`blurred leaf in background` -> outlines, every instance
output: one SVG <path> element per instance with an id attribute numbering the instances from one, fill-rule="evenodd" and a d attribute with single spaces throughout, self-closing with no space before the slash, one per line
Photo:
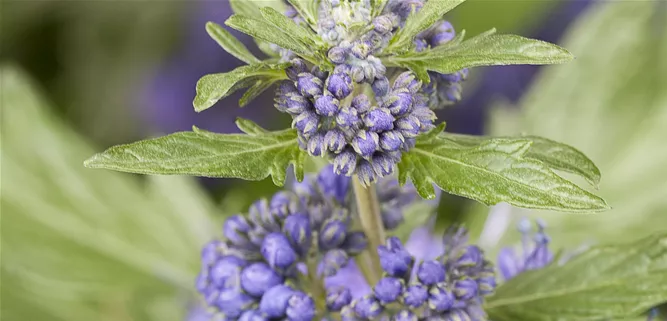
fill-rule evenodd
<path id="1" fill-rule="evenodd" d="M 2 90 L 2 228 L 2 308 L 2 320 L 86 320 L 181 320 L 189 302 L 195 302 L 191 291 L 199 261 L 199 248 L 211 238 L 222 215 L 191 179 L 182 177 L 150 177 L 143 185 L 136 177 L 112 172 L 86 170 L 81 162 L 94 151 L 86 142 L 50 113 L 47 104 L 23 72 L 14 67 L 0 67 Z"/>
<path id="2" fill-rule="evenodd" d="M 556 247 L 576 247 L 585 242 L 606 243 L 610 241 L 619 242 L 640 238 L 653 232 L 667 230 L 667 151 L 665 144 L 667 132 L 667 59 L 667 9 L 662 1 L 638 1 L 634 2 L 598 2 L 587 11 L 570 30 L 563 45 L 578 57 L 573 63 L 546 69 L 517 109 L 498 108 L 492 113 L 490 134 L 499 135 L 523 133 L 542 136 L 574 146 L 590 157 L 599 167 L 602 173 L 599 194 L 606 199 L 613 209 L 596 215 L 577 216 L 522 210 L 500 206 L 498 210 L 514 220 L 524 216 L 544 218 L 549 224 L 548 230 Z M 491 217 L 496 223 L 486 225 L 501 230 L 508 220 Z M 520 233 L 507 233 L 511 239 L 517 239 Z M 469 215 L 474 221 L 486 215 Z M 489 211 L 478 207 L 477 213 Z"/>

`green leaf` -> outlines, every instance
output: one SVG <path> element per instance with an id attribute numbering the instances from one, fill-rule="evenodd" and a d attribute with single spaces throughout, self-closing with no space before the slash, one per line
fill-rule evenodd
<path id="1" fill-rule="evenodd" d="M 405 56 L 391 57 L 385 58 L 390 65 L 408 62 L 418 63 L 428 70 L 444 74 L 450 74 L 465 68 L 484 66 L 526 64 L 533 65 L 558 64 L 570 61 L 574 58 L 568 51 L 556 45 L 547 42 L 511 35 L 484 34 L 462 42 L 456 46 L 450 46 L 428 50 L 418 54 L 409 54 Z"/>
<path id="2" fill-rule="evenodd" d="M 94 151 L 83 138 L 66 126 L 65 122 L 49 112 L 50 107 L 23 73 L 12 67 L 2 66 L 0 70 L 0 81 L 2 85 L 2 142 L 1 148 L 3 189 L 0 198 L 2 205 L 2 257 L 1 272 L 2 318 L 9 320 L 60 320 L 75 321 L 108 320 L 110 306 L 123 311 L 123 319 L 177 321 L 185 314 L 187 297 L 192 290 L 192 278 L 198 272 L 199 250 L 214 234 L 212 218 L 225 213 L 216 207 L 193 179 L 185 177 L 153 177 L 143 181 L 129 175 L 105 171 L 89 171 L 79 163 Z M 153 311 L 160 300 L 168 301 L 170 314 L 158 316 Z"/>
<path id="3" fill-rule="evenodd" d="M 270 175 L 276 185 L 282 186 L 285 180 L 287 167 L 292 164 L 299 182 L 303 177 L 303 164 L 306 154 L 298 147 L 296 131 L 292 129 L 255 135 L 235 134 L 218 134 L 194 128 L 194 132 L 180 132 L 161 137 L 113 147 L 102 153 L 96 155 L 85 162 L 85 167 L 110 169 L 127 172 L 146 174 L 189 175 L 208 177 L 237 178 L 248 180 L 262 180 Z M 248 128 L 247 120 L 239 127 Z"/>
<path id="4" fill-rule="evenodd" d="M 315 33 L 311 30 L 298 25 L 290 18 L 270 7 L 265 7 L 260 9 L 262 17 L 282 31 L 286 34 L 289 35 L 307 46 L 315 46 Z"/>
<path id="5" fill-rule="evenodd" d="M 288 20 L 295 28 L 289 28 L 287 24 L 281 23 L 285 21 L 281 18 L 275 17 L 275 21 L 270 22 L 266 20 L 260 20 L 241 15 L 235 14 L 225 21 L 226 25 L 254 37 L 277 45 L 283 48 L 291 50 L 303 57 L 312 61 L 313 53 L 313 47 L 305 43 L 311 38 L 300 38 L 304 31 L 292 34 L 285 32 L 281 27 L 287 29 L 296 29 L 300 27 L 286 17 L 282 15 L 281 16 Z M 262 8 L 262 15 L 265 15 L 266 8 Z M 273 23 L 280 23 L 279 27 Z"/>
<path id="6" fill-rule="evenodd" d="M 240 117 L 236 119 L 236 124 L 239 129 L 244 133 L 248 135 L 255 136 L 260 136 L 269 134 L 271 133 L 254 122 Z"/>
<path id="7" fill-rule="evenodd" d="M 268 89 L 276 82 L 283 78 L 270 78 L 268 79 L 261 79 L 257 81 L 254 85 L 247 90 L 239 101 L 239 106 L 244 107 L 248 105 L 252 101 Z"/>
<path id="8" fill-rule="evenodd" d="M 260 61 L 237 39 L 221 26 L 213 22 L 207 22 L 206 26 L 206 30 L 211 37 L 226 51 L 240 60 L 250 64 L 259 63 Z"/>
<path id="9" fill-rule="evenodd" d="M 484 308 L 491 320 L 502 321 L 541 321 L 570 320 L 574 321 L 619 319 L 637 316 L 656 305 L 667 301 L 667 235 L 663 232 L 629 244 L 599 246 L 591 249 L 562 265 L 554 264 L 542 269 L 525 272 L 512 279 L 498 288 L 494 296 L 487 300 Z"/>
<path id="10" fill-rule="evenodd" d="M 506 139 L 530 140 L 531 146 L 523 157 L 534 159 L 543 162 L 552 169 L 558 170 L 583 176 L 591 185 L 598 186 L 601 176 L 600 172 L 596 165 L 584 154 L 580 151 L 568 145 L 544 138 L 536 136 L 521 136 L 517 137 L 498 137 Z M 489 137 L 447 133 L 441 133 L 440 137 L 465 146 L 476 146 L 489 139 Z"/>
<path id="11" fill-rule="evenodd" d="M 373 17 L 377 16 L 381 14 L 385 6 L 389 0 L 371 0 L 372 14 Z"/>
<path id="12" fill-rule="evenodd" d="M 449 193 L 473 199 L 488 205 L 506 202 L 515 206 L 527 208 L 548 209 L 570 212 L 594 212 L 609 209 L 604 200 L 582 189 L 552 172 L 546 164 L 526 157 L 526 153 L 530 150 L 532 144 L 531 140 L 494 138 L 481 142 L 478 146 L 467 147 L 445 139 L 427 137 L 418 140 L 415 148 L 404 154 L 399 165 L 399 182 L 405 183 L 409 177 L 423 198 L 435 198 L 433 183 Z"/>
<path id="13" fill-rule="evenodd" d="M 318 12 L 319 4 L 319 0 L 288 0 L 288 1 L 306 21 L 311 27 L 315 28 L 317 23 Z"/>
<path id="14" fill-rule="evenodd" d="M 206 75 L 197 82 L 196 89 L 196 96 L 193 102 L 194 110 L 199 112 L 209 108 L 215 104 L 218 100 L 228 96 L 237 90 L 248 86 L 260 80 L 281 79 L 285 79 L 286 77 L 284 70 L 287 64 L 271 64 L 259 63 L 261 64 L 248 65 L 239 67 L 230 72 Z"/>
<path id="15" fill-rule="evenodd" d="M 230 0 L 230 4 L 232 9 L 234 13 L 249 17 L 259 17 L 261 16 L 259 3 L 263 6 L 269 6 L 279 11 L 284 11 L 284 5 L 281 0 L 264 1 L 260 2 L 259 1 L 237 0 Z M 269 42 L 265 41 L 255 38 L 253 38 L 259 49 L 266 54 L 271 57 L 280 57 L 270 46 Z"/>
<path id="16" fill-rule="evenodd" d="M 399 32 L 392 41 L 385 52 L 404 51 L 412 47 L 412 43 L 417 34 L 425 30 L 431 26 L 445 14 L 466 0 L 439 0 L 437 1 L 428 1 L 416 14 L 412 14 L 407 20 L 404 27 Z"/>
<path id="17" fill-rule="evenodd" d="M 489 133 L 493 135 L 515 135 L 521 133 L 537 135 L 568 144 L 583 152 L 594 161 L 604 175 L 598 194 L 614 207 L 604 214 L 571 218 L 555 212 L 511 210 L 511 218 L 539 217 L 547 221 L 554 246 L 568 248 L 580 246 L 584 242 L 623 242 L 651 233 L 665 230 L 667 223 L 667 151 L 664 144 L 667 133 L 667 92 L 664 85 L 667 81 L 667 63 L 663 57 L 667 56 L 667 26 L 660 14 L 666 11 L 659 9 L 660 1 L 598 2 L 585 11 L 563 38 L 563 45 L 577 55 L 577 59 L 569 64 L 545 68 L 521 101 L 520 106 L 509 109 L 517 116 L 511 116 L 503 109 L 496 111 L 491 119 L 494 125 Z M 508 233 L 503 242 L 512 242 L 512 233 Z M 611 28 L 618 32 L 610 33 Z"/>

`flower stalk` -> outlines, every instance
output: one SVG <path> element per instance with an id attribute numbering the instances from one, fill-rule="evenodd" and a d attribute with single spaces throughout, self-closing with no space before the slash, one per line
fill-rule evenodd
<path id="1" fill-rule="evenodd" d="M 361 269 L 367 280 L 373 284 L 378 280 L 382 270 L 377 253 L 377 248 L 383 244 L 386 237 L 379 204 L 375 187 L 375 184 L 370 184 L 366 187 L 356 176 L 352 180 L 353 188 L 359 216 L 362 228 L 367 237 L 369 246 L 360 257 L 358 261 Z"/>

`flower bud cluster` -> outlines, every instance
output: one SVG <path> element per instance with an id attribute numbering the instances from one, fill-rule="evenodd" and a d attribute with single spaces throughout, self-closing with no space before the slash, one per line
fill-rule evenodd
<path id="1" fill-rule="evenodd" d="M 375 103 L 365 94 L 353 94 L 355 87 L 352 80 L 353 75 L 351 69 L 342 65 L 331 73 L 322 72 L 316 67 L 309 70 L 304 60 L 295 59 L 286 71 L 289 80 L 282 82 L 277 90 L 275 101 L 276 108 L 293 116 L 292 126 L 298 130 L 300 147 L 313 156 L 328 156 L 333 163 L 336 173 L 348 176 L 355 174 L 367 185 L 378 178 L 391 174 L 403 151 L 409 150 L 413 146 L 417 136 L 434 128 L 435 115 L 428 107 L 423 95 L 419 94 L 421 83 L 409 72 L 401 73 L 391 86 L 385 76 L 371 86 L 375 94 Z"/>
<path id="2" fill-rule="evenodd" d="M 444 239 L 446 251 L 444 255 L 436 259 L 417 262 L 396 237 L 387 238 L 386 245 L 378 247 L 380 263 L 384 272 L 383 278 L 374 285 L 372 293 L 353 300 L 340 308 L 341 320 L 371 320 L 388 317 L 394 320 L 418 320 L 436 318 L 446 320 L 488 320 L 481 306 L 483 297 L 492 293 L 496 286 L 494 267 L 490 261 L 486 260 L 482 251 L 476 246 L 467 244 L 467 232 L 461 228 L 454 228 L 447 233 Z"/>
<path id="3" fill-rule="evenodd" d="M 466 68 L 452 74 L 442 74 L 435 72 L 429 72 L 431 82 L 422 89 L 428 97 L 430 108 L 435 109 L 454 104 L 460 101 L 462 97 L 462 82 L 466 80 L 468 76 L 468 69 Z M 415 40 L 416 50 L 420 52 L 427 49 L 445 45 L 454 39 L 456 35 L 453 26 L 448 21 L 442 20 L 437 22 L 431 27 L 418 35 Z"/>
<path id="4" fill-rule="evenodd" d="M 553 261 L 554 256 L 549 247 L 550 239 L 548 235 L 544 232 L 546 225 L 543 221 L 537 220 L 537 231 L 531 233 L 532 228 L 531 223 L 528 219 L 524 219 L 519 222 L 517 227 L 522 236 L 521 252 L 520 252 L 511 247 L 506 247 L 500 250 L 497 261 L 499 272 L 506 281 L 525 271 L 539 269 L 545 267 Z"/>

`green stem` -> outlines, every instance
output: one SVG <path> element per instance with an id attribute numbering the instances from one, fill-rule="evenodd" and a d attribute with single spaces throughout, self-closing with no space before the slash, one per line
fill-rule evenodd
<path id="1" fill-rule="evenodd" d="M 380 206 L 377 197 L 375 185 L 364 186 L 358 178 L 354 177 L 352 181 L 360 222 L 368 240 L 369 244 L 369 248 L 361 254 L 357 261 L 369 284 L 375 284 L 379 279 L 382 272 L 377 253 L 377 248 L 385 242 L 385 233 L 380 210 Z"/>

